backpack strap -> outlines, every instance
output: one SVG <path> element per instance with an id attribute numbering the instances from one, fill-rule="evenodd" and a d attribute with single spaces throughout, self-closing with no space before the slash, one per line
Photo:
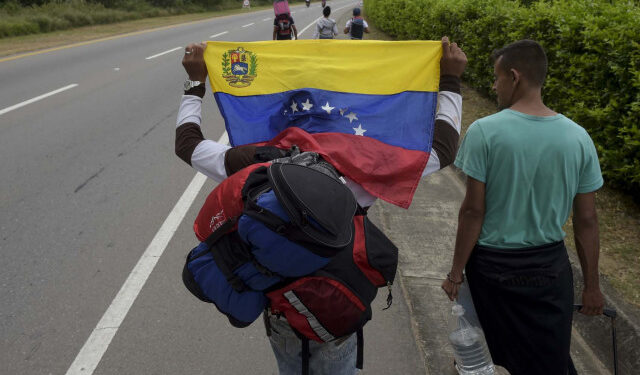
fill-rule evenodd
<path id="1" fill-rule="evenodd" d="M 237 220 L 235 217 L 231 219 L 226 221 L 219 227 L 204 241 L 207 245 L 207 249 L 200 252 L 196 254 L 188 254 L 187 262 L 190 262 L 210 252 L 213 245 L 214 244 L 233 227 Z"/>
<path id="2" fill-rule="evenodd" d="M 285 157 L 291 154 L 290 150 L 286 150 L 280 149 L 274 146 L 260 146 L 255 148 L 255 152 L 253 156 L 255 162 L 268 162 L 272 160 Z"/>
<path id="3" fill-rule="evenodd" d="M 266 306 L 263 313 L 263 317 L 266 333 L 266 334 L 269 338 L 272 334 L 272 331 L 270 319 L 270 314 L 268 306 L 267 308 Z"/>
<path id="4" fill-rule="evenodd" d="M 240 293 L 246 291 L 253 290 L 245 284 L 242 279 L 235 274 L 230 266 L 219 251 L 218 251 L 213 247 L 211 247 L 210 251 L 217 266 L 225 277 L 230 286 L 237 292 Z"/>
<path id="5" fill-rule="evenodd" d="M 253 260 L 252 257 L 250 247 L 242 241 L 236 231 L 221 237 L 210 246 L 210 251 L 217 267 L 222 273 L 231 287 L 237 292 L 240 293 L 247 291 L 256 291 L 246 285 L 242 279 L 232 271 L 239 265 Z"/>
<path id="6" fill-rule="evenodd" d="M 207 238 L 204 242 L 211 248 L 220 238 L 233 228 L 237 221 L 237 218 L 231 218 L 223 223 L 223 224 L 214 231 Z"/>
<path id="7" fill-rule="evenodd" d="M 302 354 L 301 352 L 302 360 L 302 375 L 309 375 L 309 359 L 311 355 L 310 353 L 309 344 L 309 339 L 305 337 L 304 337 L 300 340 L 302 340 Z"/>
<path id="8" fill-rule="evenodd" d="M 363 331 L 362 327 L 356 331 L 357 339 L 357 353 L 356 368 L 361 369 L 363 369 L 363 348 L 364 344 Z"/>
<path id="9" fill-rule="evenodd" d="M 250 191 L 246 203 L 246 207 L 243 213 L 250 217 L 260 221 L 262 223 L 269 229 L 281 235 L 284 235 L 290 232 L 292 225 L 291 223 L 286 222 L 269 210 L 262 207 L 257 204 Z"/>

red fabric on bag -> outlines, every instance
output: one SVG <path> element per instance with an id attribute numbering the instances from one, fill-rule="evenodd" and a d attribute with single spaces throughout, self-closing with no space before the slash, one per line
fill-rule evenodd
<path id="1" fill-rule="evenodd" d="M 197 238 L 201 241 L 205 241 L 214 230 L 229 220 L 238 218 L 241 214 L 244 207 L 244 203 L 242 199 L 242 189 L 250 173 L 260 167 L 269 165 L 269 163 L 257 163 L 249 166 L 235 173 L 227 178 L 214 188 L 207 198 L 196 218 L 193 227 Z M 233 231 L 237 229 L 237 224 L 229 231 Z"/>
<path id="2" fill-rule="evenodd" d="M 337 338 L 353 332 L 355 327 L 361 321 L 361 317 L 366 308 L 362 302 L 347 287 L 335 280 L 324 277 L 312 277 L 305 277 L 294 282 L 281 289 L 268 293 L 267 297 L 271 300 L 271 308 L 274 313 L 280 312 L 284 313 L 290 325 L 308 338 L 320 342 L 324 342 L 312 329 L 306 317 L 298 312 L 296 308 L 292 306 L 283 294 L 292 289 L 296 296 L 330 334 Z"/>
<path id="3" fill-rule="evenodd" d="M 370 266 L 368 259 L 364 230 L 364 217 L 359 215 L 354 216 L 354 239 L 353 258 L 354 262 L 363 273 L 369 280 L 373 284 L 379 287 L 386 285 L 386 281 L 380 272 Z"/>

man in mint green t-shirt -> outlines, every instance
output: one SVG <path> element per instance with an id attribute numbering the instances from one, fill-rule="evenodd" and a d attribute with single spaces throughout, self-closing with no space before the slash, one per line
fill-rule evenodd
<path id="1" fill-rule="evenodd" d="M 544 106 L 541 95 L 547 67 L 546 55 L 540 44 L 530 40 L 521 40 L 494 52 L 494 86 L 501 112 L 478 120 L 471 125 L 461 145 L 455 163 L 467 176 L 467 192 L 460 210 L 458 231 L 452 268 L 442 286 L 451 299 L 456 298 L 465 268 L 473 300 L 495 364 L 504 366 L 512 375 L 531 374 L 567 374 L 573 305 L 573 284 L 571 270 L 563 240 L 565 235 L 562 229 L 573 206 L 576 246 L 584 276 L 585 287 L 582 296 L 582 313 L 592 315 L 601 314 L 604 304 L 598 281 L 598 263 L 599 245 L 597 215 L 595 209 L 595 192 L 603 183 L 595 147 L 587 132 L 574 122 Z"/>

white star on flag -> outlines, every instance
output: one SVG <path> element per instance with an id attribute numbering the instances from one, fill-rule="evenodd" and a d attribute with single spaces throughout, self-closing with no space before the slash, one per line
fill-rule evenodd
<path id="1" fill-rule="evenodd" d="M 292 103 L 290 107 L 291 108 L 293 113 L 297 112 L 298 110 L 297 104 L 296 102 L 292 100 Z"/>
<path id="2" fill-rule="evenodd" d="M 358 128 L 353 128 L 354 132 L 355 130 L 355 135 L 364 136 L 364 134 L 367 130 L 362 128 L 361 124 L 359 124 Z"/>
<path id="3" fill-rule="evenodd" d="M 344 109 L 340 109 L 340 115 L 343 116 L 344 116 L 344 114 L 347 110 L 349 108 L 342 108 Z"/>
<path id="4" fill-rule="evenodd" d="M 350 118 L 349 119 L 350 123 L 354 122 L 353 121 L 358 119 L 355 113 L 351 112 L 349 114 L 344 117 Z"/>
<path id="5" fill-rule="evenodd" d="M 331 114 L 331 111 L 336 107 L 330 107 L 328 101 L 325 105 L 325 106 L 320 107 L 327 112 L 329 114 Z"/>
<path id="6" fill-rule="evenodd" d="M 304 110 L 309 111 L 314 105 L 309 102 L 309 98 L 307 98 L 306 102 L 304 102 L 302 103 L 303 107 L 302 110 Z"/>

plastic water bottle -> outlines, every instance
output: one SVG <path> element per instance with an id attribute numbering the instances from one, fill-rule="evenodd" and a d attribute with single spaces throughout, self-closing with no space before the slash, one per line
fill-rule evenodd
<path id="1" fill-rule="evenodd" d="M 465 317 L 465 310 L 463 306 L 457 303 L 452 306 L 450 321 L 450 329 L 449 340 L 453 349 L 458 373 L 462 375 L 495 375 L 495 369 L 488 350 L 482 329 L 478 326 L 471 325 Z"/>
<path id="2" fill-rule="evenodd" d="M 477 327 L 481 327 L 473 302 L 469 286 L 465 276 L 462 283 L 459 288 L 457 297 L 456 302 L 461 305 L 464 309 L 464 317 L 471 326 Z"/>

